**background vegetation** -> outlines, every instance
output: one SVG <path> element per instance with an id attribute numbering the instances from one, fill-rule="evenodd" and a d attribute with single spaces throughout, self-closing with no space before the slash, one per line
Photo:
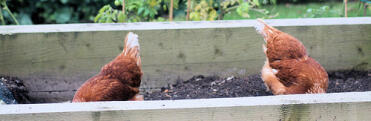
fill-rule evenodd
<path id="1" fill-rule="evenodd" d="M 97 22 L 101 23 L 122 22 L 157 21 L 168 21 L 169 17 L 170 0 L 125 0 L 125 13 L 122 12 L 122 0 L 6 0 L 0 0 L 0 2 L 5 2 L 19 24 L 49 24 L 72 23 L 84 23 Z M 344 17 L 344 5 L 342 0 L 256 0 L 191 0 L 189 20 L 221 20 L 244 19 L 267 18 L 292 18 L 315 17 Z M 363 16 L 366 9 L 366 16 L 371 16 L 371 7 L 364 9 L 364 4 L 357 0 L 351 0 L 348 4 L 348 16 L 352 17 L 359 16 Z M 174 0 L 173 15 L 174 21 L 182 21 L 186 20 L 187 12 L 187 0 Z M 4 20 L 2 24 L 15 24 L 12 15 L 7 11 L 5 6 L 1 3 L 0 20 Z"/>

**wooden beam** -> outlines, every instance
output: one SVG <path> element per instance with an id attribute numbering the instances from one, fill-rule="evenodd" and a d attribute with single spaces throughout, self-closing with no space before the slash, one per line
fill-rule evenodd
<path id="1" fill-rule="evenodd" d="M 187 0 L 187 9 L 186 13 L 187 11 L 186 17 L 186 21 L 189 21 L 190 17 L 191 1 L 192 0 Z"/>
<path id="2" fill-rule="evenodd" d="M 109 102 L 75 103 L 42 104 L 14 105 L 0 105 L 0 114 L 1 120 L 18 120 L 41 121 L 46 120 L 50 121 L 73 120 L 97 120 L 101 121 L 110 120 L 123 120 L 138 121 L 159 120 L 170 121 L 175 120 L 179 121 L 194 120 L 214 121 L 217 120 L 266 120 L 274 121 L 283 120 L 321 120 L 325 121 L 332 120 L 369 120 L 371 117 L 371 92 L 352 92 L 348 93 L 314 94 L 289 95 L 254 97 L 228 98 L 203 99 L 185 100 L 149 101 L 145 101 Z"/>
<path id="3" fill-rule="evenodd" d="M 176 79 L 188 79 L 197 74 L 210 75 L 216 74 L 223 77 L 228 76 L 245 76 L 259 73 L 264 61 L 264 55 L 261 48 L 263 41 L 262 37 L 257 34 L 253 26 L 257 24 L 255 20 L 244 20 L 240 21 L 187 22 L 137 23 L 103 24 L 80 24 L 5 26 L 0 26 L 0 74 L 19 77 L 25 81 L 25 85 L 31 90 L 32 98 L 45 102 L 65 101 L 71 99 L 75 89 L 92 76 L 98 73 L 101 67 L 121 52 L 124 38 L 127 32 L 132 31 L 139 35 L 144 75 L 141 86 L 142 90 L 147 89 L 158 89 L 163 86 L 174 83 Z M 371 16 L 362 18 L 332 18 L 310 19 L 296 19 L 266 20 L 267 23 L 300 39 L 307 48 L 309 54 L 323 65 L 326 70 L 360 69 L 365 70 L 371 69 L 371 55 L 366 53 L 371 53 Z M 54 94 L 60 94 L 57 98 Z M 56 97 L 52 99 L 47 97 Z"/>
<path id="4" fill-rule="evenodd" d="M 170 0 L 170 4 L 169 13 L 169 20 L 170 22 L 173 21 L 173 8 L 174 10 L 173 6 L 174 2 L 173 0 Z"/>
<path id="5" fill-rule="evenodd" d="M 15 25 L 0 26 L 0 35 L 7 35 L 25 33 L 52 33 L 57 32 L 61 33 L 72 32 L 91 32 L 114 31 L 130 31 L 157 30 L 174 30 L 190 29 L 221 28 L 245 28 L 254 27 L 256 24 L 256 20 L 221 20 L 219 21 L 194 21 L 172 22 L 147 22 L 125 23 L 105 23 L 71 24 L 63 24 L 31 25 L 25 25 L 13 26 Z M 310 18 L 288 19 L 268 19 L 264 20 L 269 24 L 273 26 L 282 26 L 287 27 L 292 26 L 296 27 L 307 26 L 319 26 L 342 25 L 355 25 L 364 24 L 366 25 L 371 24 L 371 17 L 353 17 L 351 18 Z"/>
<path id="6" fill-rule="evenodd" d="M 348 0 L 344 0 L 344 17 L 348 17 L 348 6 L 347 3 L 348 5 Z"/>

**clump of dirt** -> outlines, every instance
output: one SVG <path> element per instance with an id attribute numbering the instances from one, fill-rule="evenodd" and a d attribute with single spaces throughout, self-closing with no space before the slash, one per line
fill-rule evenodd
<path id="1" fill-rule="evenodd" d="M 14 98 L 16 101 L 16 103 L 24 104 L 28 104 L 31 103 L 28 96 L 28 91 L 26 87 L 24 86 L 23 81 L 17 78 L 13 77 L 5 76 L 1 76 L 0 74 L 0 82 L 3 86 L 7 88 L 3 90 L 8 90 L 10 91 L 12 95 L 7 97 L 8 98 Z"/>
<path id="2" fill-rule="evenodd" d="M 149 92 L 145 92 L 145 100 L 162 100 L 191 99 L 210 98 L 233 97 L 263 96 L 272 95 L 272 93 L 266 89 L 265 85 L 261 79 L 259 74 L 252 75 L 245 78 L 238 78 L 232 77 L 224 78 L 220 78 L 217 76 L 210 76 L 206 77 L 201 75 L 195 76 L 188 80 L 178 80 L 176 84 L 161 88 L 161 91 Z M 339 71 L 329 72 L 329 86 L 327 91 L 328 93 L 341 92 L 367 91 L 371 91 L 371 76 L 370 71 L 359 71 L 350 70 L 346 71 Z"/>

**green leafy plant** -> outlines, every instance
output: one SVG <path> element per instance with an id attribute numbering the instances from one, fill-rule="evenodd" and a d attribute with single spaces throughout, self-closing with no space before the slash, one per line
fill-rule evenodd
<path id="1" fill-rule="evenodd" d="M 239 15 L 245 18 L 249 18 L 250 17 L 249 12 L 252 11 L 257 12 L 264 16 L 268 16 L 269 12 L 267 10 L 263 9 L 259 9 L 260 5 L 261 7 L 261 2 L 258 0 L 226 0 L 221 3 L 222 8 L 224 12 L 220 14 L 222 14 L 227 13 L 232 11 L 236 11 L 238 15 Z M 272 0 L 270 1 L 274 1 L 276 0 Z"/>
<path id="2" fill-rule="evenodd" d="M 122 22 L 125 20 L 124 14 L 123 16 L 121 12 L 122 11 L 118 12 L 118 10 L 114 10 L 110 5 L 106 5 L 100 9 L 98 15 L 96 16 L 94 20 L 95 22 L 104 23 Z"/>
<path id="3" fill-rule="evenodd" d="M 170 0 L 125 0 L 125 12 L 122 12 L 122 0 L 0 0 L 1 1 L 6 1 L 7 7 L 2 7 L 5 5 L 0 4 L 0 24 L 16 24 L 15 19 L 20 24 L 46 24 L 79 23 L 87 23 L 94 22 L 95 18 L 97 18 L 96 23 L 102 18 L 101 22 L 125 22 L 148 21 L 167 21 L 169 16 Z M 192 20 L 210 20 L 258 18 L 270 18 L 278 16 L 278 12 L 275 15 L 267 10 L 273 11 L 280 11 L 281 15 L 279 17 L 283 16 L 296 17 L 342 17 L 345 11 L 341 9 L 342 0 L 265 0 L 205 0 L 208 8 L 199 8 L 195 11 L 195 7 L 202 2 L 203 6 L 205 6 L 203 0 L 189 0 L 191 1 L 189 12 L 185 12 L 187 11 L 188 0 L 173 0 L 173 15 L 175 21 L 181 21 L 186 20 L 186 15 L 189 19 L 189 13 L 193 12 Z M 365 8 L 363 2 L 358 6 L 358 2 L 349 2 L 349 16 L 369 16 L 371 7 Z M 296 7 L 305 6 L 303 10 L 297 11 L 295 7 L 295 10 L 282 10 L 285 6 L 298 6 Z M 98 18 L 99 10 L 106 5 L 112 6 L 107 8 L 104 10 Z M 331 9 L 323 11 L 319 6 L 323 6 L 323 2 Z M 11 13 L 7 12 L 4 8 L 8 8 Z M 324 14 L 321 15 L 321 10 Z M 287 13 L 294 13 L 290 15 Z M 311 6 L 313 4 L 316 6 Z"/>
<path id="4" fill-rule="evenodd" d="M 170 4 L 170 1 L 172 0 L 163 0 L 164 4 L 162 7 L 163 7 L 163 10 L 167 10 L 169 8 Z M 173 4 L 174 2 L 173 6 L 176 10 L 177 9 L 179 8 L 179 4 L 180 0 L 174 0 Z"/>
<path id="5" fill-rule="evenodd" d="M 330 7 L 328 6 L 323 6 L 317 9 L 309 8 L 308 8 L 306 12 L 303 17 L 316 18 L 326 16 L 332 15 L 333 16 L 340 16 L 342 13 L 342 11 L 338 11 L 330 9 Z"/>
<path id="6" fill-rule="evenodd" d="M 149 21 L 153 21 L 157 18 L 154 17 L 158 14 L 158 9 L 160 9 L 162 0 L 125 0 L 125 13 L 122 13 L 122 10 L 115 9 L 110 6 L 111 5 L 106 5 L 100 9 L 98 14 L 97 15 L 94 20 L 94 22 L 102 23 L 123 22 L 128 22 Z M 120 7 L 122 4 L 122 0 L 115 0 L 115 7 Z"/>
<path id="7" fill-rule="evenodd" d="M 15 23 L 15 24 L 19 25 L 19 23 L 13 14 L 10 10 L 7 4 L 7 0 L 0 0 L 0 20 L 2 25 L 5 25 L 5 21 L 2 13 L 2 9 L 6 11 L 6 13 L 7 11 L 9 16 L 10 14 L 10 16 Z"/>
<path id="8" fill-rule="evenodd" d="M 95 22 L 102 23 L 125 22 L 151 21 L 167 21 L 163 16 L 158 16 L 158 12 L 162 12 L 164 15 L 164 11 L 168 10 L 170 5 L 170 0 L 125 0 L 124 8 L 124 13 L 118 8 L 122 7 L 122 0 L 115 0 L 113 8 L 111 5 L 106 5 L 100 9 L 94 20 Z M 228 12 L 235 11 L 239 15 L 246 18 L 249 18 L 249 12 L 254 11 L 259 13 L 263 15 L 268 15 L 269 12 L 264 9 L 260 9 L 258 8 L 261 4 L 259 0 L 227 0 L 215 2 L 217 0 L 191 0 L 191 7 L 189 17 L 190 20 L 197 21 L 206 20 L 210 21 L 218 19 L 222 19 L 223 14 Z M 180 8 L 181 2 L 183 5 L 188 7 L 186 0 L 181 1 L 179 0 L 173 0 L 173 7 L 176 9 Z M 270 1 L 276 1 L 272 0 Z"/>
<path id="9" fill-rule="evenodd" d="M 255 1 L 260 3 L 258 4 L 265 4 L 263 5 L 271 4 L 276 5 L 277 4 L 277 0 L 256 0 Z"/>
<path id="10" fill-rule="evenodd" d="M 107 4 L 111 3 L 111 0 L 7 0 L 8 7 L 12 12 L 15 19 L 21 24 L 46 24 L 77 23 L 88 23 L 93 21 L 95 16 L 99 9 L 97 9 Z M 10 14 L 3 9 L 2 8 L 0 14 L 2 14 L 5 22 L 5 24 L 15 24 Z M 1 16 L 0 19 L 1 22 Z"/>
<path id="11" fill-rule="evenodd" d="M 212 5 L 213 5 L 213 0 L 201 0 L 199 3 L 195 4 L 195 6 L 191 13 L 190 14 L 190 19 L 195 21 L 206 20 L 214 20 L 216 19 L 218 15 L 216 11 Z"/>

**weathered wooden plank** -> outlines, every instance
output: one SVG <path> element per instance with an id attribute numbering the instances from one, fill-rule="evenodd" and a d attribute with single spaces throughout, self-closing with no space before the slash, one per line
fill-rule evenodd
<path id="1" fill-rule="evenodd" d="M 47 104 L 11 105 L 0 105 L 0 120 L 4 120 L 8 121 L 15 120 L 19 120 L 40 121 L 45 120 L 52 121 L 75 120 L 81 121 L 82 120 L 102 121 L 117 120 L 143 121 L 154 120 L 175 121 L 173 120 L 182 121 L 199 120 L 208 121 L 210 120 L 215 121 L 253 120 L 276 121 L 280 120 L 289 121 L 293 120 L 318 121 L 325 121 L 332 120 L 336 121 L 351 120 L 369 120 L 371 111 L 371 92 L 353 92 L 349 93 L 313 94 L 290 95 L 255 97 L 229 98 L 205 99 L 165 101 L 141 101 L 134 102 L 130 101 L 124 102 L 105 102 L 83 103 L 69 103 Z"/>
<path id="2" fill-rule="evenodd" d="M 140 36 L 141 52 L 144 75 L 141 87 L 146 89 L 159 88 L 173 82 L 177 79 L 186 79 L 197 74 L 211 75 L 209 74 L 244 76 L 251 74 L 258 73 L 263 63 L 264 56 L 261 50 L 262 37 L 256 33 L 253 27 L 256 21 L 250 20 L 241 21 L 192 22 L 158 23 L 107 24 L 80 24 L 58 25 L 16 26 L 0 26 L 0 74 L 21 77 L 25 82 L 26 86 L 36 93 L 34 98 L 44 100 L 42 96 L 55 94 L 38 92 L 59 92 L 66 91 L 64 100 L 72 99 L 73 91 L 86 80 L 98 72 L 100 68 L 121 52 L 125 34 L 129 31 L 133 31 Z M 351 18 L 299 19 L 265 20 L 270 24 L 301 39 L 312 57 L 319 61 L 327 70 L 356 69 L 371 69 L 371 33 L 371 17 Z"/>

